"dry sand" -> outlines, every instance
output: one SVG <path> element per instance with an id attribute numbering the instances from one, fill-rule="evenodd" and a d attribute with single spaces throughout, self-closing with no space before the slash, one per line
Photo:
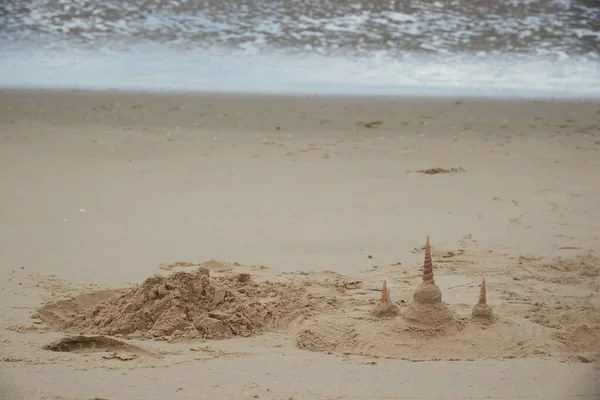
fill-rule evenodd
<path id="1" fill-rule="evenodd" d="M 0 398 L 13 399 L 265 398 L 270 399 L 462 399 L 466 398 L 539 399 L 595 399 L 600 397 L 600 207 L 600 104 L 528 101 L 314 98 L 102 92 L 6 91 L 0 92 L 0 272 Z M 434 283 L 422 282 L 425 236 L 430 235 Z M 484 274 L 491 318 L 473 318 Z M 396 312 L 372 313 L 383 301 Z M 385 279 L 390 300 L 381 294 Z"/>

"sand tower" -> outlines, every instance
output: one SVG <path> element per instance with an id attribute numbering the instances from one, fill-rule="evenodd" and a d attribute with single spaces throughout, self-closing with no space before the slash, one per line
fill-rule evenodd
<path id="1" fill-rule="evenodd" d="M 424 330 L 435 331 L 442 330 L 454 324 L 454 317 L 452 313 L 442 301 L 442 294 L 440 288 L 435 284 L 431 254 L 431 249 L 428 235 L 425 247 L 425 257 L 422 277 L 423 281 L 413 296 L 413 301 L 406 309 L 403 316 L 410 328 Z"/>
<path id="2" fill-rule="evenodd" d="M 387 286 L 385 279 L 383 282 L 381 299 L 379 303 L 372 309 L 371 314 L 377 317 L 390 317 L 398 315 L 399 311 L 398 306 L 391 301 L 389 289 L 388 290 Z"/>
<path id="3" fill-rule="evenodd" d="M 472 311 L 472 317 L 474 320 L 485 321 L 489 321 L 493 320 L 494 316 L 493 311 L 491 306 L 487 304 L 486 287 L 485 275 L 482 280 L 482 281 L 478 303 L 475 306 Z"/>

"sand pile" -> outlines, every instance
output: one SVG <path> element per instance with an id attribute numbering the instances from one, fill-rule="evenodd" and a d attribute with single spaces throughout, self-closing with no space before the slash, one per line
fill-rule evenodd
<path id="1" fill-rule="evenodd" d="M 403 314 L 403 318 L 407 325 L 407 329 L 414 330 L 433 332 L 443 331 L 450 327 L 455 326 L 455 320 L 453 314 L 442 301 L 442 294 L 440 289 L 435 283 L 433 275 L 433 268 L 429 238 L 427 237 L 425 248 L 425 258 L 423 272 L 423 282 L 414 294 L 412 303 L 407 306 Z"/>
<path id="2" fill-rule="evenodd" d="M 371 310 L 371 314 L 377 317 L 391 317 L 395 316 L 399 314 L 399 310 L 398 306 L 392 303 L 389 290 L 386 282 L 384 279 L 382 289 L 382 295 L 379 303 Z"/>
<path id="3" fill-rule="evenodd" d="M 83 334 L 128 335 L 149 338 L 161 337 L 222 339 L 237 336 L 250 336 L 282 321 L 309 311 L 311 307 L 310 297 L 300 286 L 278 283 L 255 283 L 247 273 L 211 278 L 207 268 L 200 267 L 191 272 L 175 272 L 166 277 L 158 275 L 149 278 L 139 286 L 121 292 L 87 309 L 72 311 L 67 320 L 60 320 L 60 315 L 67 315 L 58 303 L 44 307 L 40 312 L 41 318 L 51 325 L 65 331 Z"/>

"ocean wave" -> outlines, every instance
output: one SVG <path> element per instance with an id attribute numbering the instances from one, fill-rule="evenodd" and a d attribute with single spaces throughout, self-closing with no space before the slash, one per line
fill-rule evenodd
<path id="1" fill-rule="evenodd" d="M 94 46 L 107 41 L 123 43 L 165 43 L 190 49 L 220 47 L 251 49 L 256 52 L 275 49 L 291 52 L 363 56 L 372 52 L 385 51 L 396 57 L 407 52 L 433 54 L 472 53 L 537 53 L 540 49 L 547 53 L 565 53 L 571 55 L 598 54 L 600 47 L 600 8 L 594 0 L 522 0 L 500 1 L 478 0 L 461 1 L 407 0 L 335 0 L 317 0 L 298 2 L 279 0 L 250 0 L 242 2 L 231 0 L 103 0 L 15 0 L 0 3 L 0 39 L 70 45 L 74 42 Z"/>
<path id="2" fill-rule="evenodd" d="M 499 57 L 492 54 L 468 55 L 436 55 L 412 53 L 392 57 L 385 51 L 373 52 L 367 57 L 354 57 L 330 55 L 297 55 L 279 51 L 262 52 L 257 54 L 223 48 L 209 53 L 198 50 L 174 50 L 166 46 L 139 44 L 128 49 L 115 50 L 112 46 L 92 51 L 80 48 L 62 49 L 43 49 L 21 45 L 9 46 L 5 44 L 0 47 L 0 87 L 146 90 L 272 93 L 378 95 L 410 96 L 417 95 L 456 95 L 578 98 L 600 98 L 600 60 L 598 56 L 575 56 L 565 54 L 561 57 L 524 54 L 503 55 Z"/>

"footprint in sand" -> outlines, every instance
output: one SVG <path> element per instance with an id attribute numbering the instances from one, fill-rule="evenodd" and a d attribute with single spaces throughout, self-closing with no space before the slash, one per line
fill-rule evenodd
<path id="1" fill-rule="evenodd" d="M 158 358 L 158 355 L 150 351 L 144 349 L 138 346 L 132 345 L 125 342 L 104 336 L 87 336 L 79 335 L 77 336 L 67 336 L 53 342 L 43 347 L 43 349 L 58 352 L 67 352 L 79 354 L 100 353 L 106 353 L 102 358 L 109 359 L 118 359 L 124 361 L 135 359 L 142 355 Z"/>

